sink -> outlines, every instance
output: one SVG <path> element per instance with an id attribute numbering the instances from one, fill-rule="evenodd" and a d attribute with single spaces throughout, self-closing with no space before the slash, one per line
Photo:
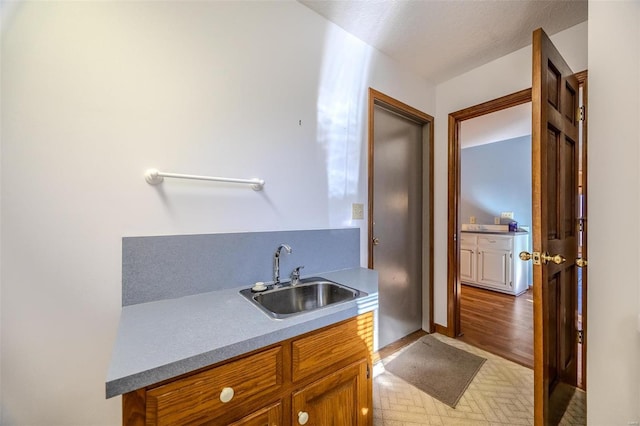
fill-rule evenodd
<path id="1" fill-rule="evenodd" d="M 252 292 L 250 288 L 239 291 L 243 296 L 252 302 L 271 317 L 277 319 L 281 319 L 291 316 L 319 309 L 355 299 L 362 296 L 367 295 L 367 293 L 318 277 L 313 277 L 300 280 L 298 284 L 292 287 L 289 283 L 284 283 L 280 288 L 274 288 L 270 285 L 268 290 L 257 293 Z"/>

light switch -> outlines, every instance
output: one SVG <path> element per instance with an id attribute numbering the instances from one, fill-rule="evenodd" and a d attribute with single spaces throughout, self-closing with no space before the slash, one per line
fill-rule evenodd
<path id="1" fill-rule="evenodd" d="M 499 225 L 500 223 L 500 217 L 494 217 L 494 224 Z"/>
<path id="2" fill-rule="evenodd" d="M 469 221 L 470 224 L 475 224 L 476 222 L 476 217 L 474 216 L 470 216 Z"/>
<path id="3" fill-rule="evenodd" d="M 360 220 L 364 219 L 364 209 L 363 204 L 359 203 L 353 203 L 352 206 L 352 219 L 355 220 Z"/>
<path id="4" fill-rule="evenodd" d="M 501 218 L 504 219 L 514 219 L 514 212 L 510 211 L 512 212 L 501 212 Z"/>

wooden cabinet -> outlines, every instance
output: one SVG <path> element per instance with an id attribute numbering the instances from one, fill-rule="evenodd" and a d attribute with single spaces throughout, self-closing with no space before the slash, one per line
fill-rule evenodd
<path id="1" fill-rule="evenodd" d="M 361 402 L 367 399 L 367 387 L 369 371 L 367 360 L 361 361 L 332 373 L 326 377 L 310 384 L 297 392 L 293 393 L 293 403 L 294 425 L 337 426 L 350 425 L 354 426 L 367 425 L 370 414 L 361 408 L 372 410 L 371 406 L 363 407 Z"/>
<path id="2" fill-rule="evenodd" d="M 257 411 L 241 419 L 230 424 L 229 426 L 277 426 L 282 425 L 282 407 L 280 402 L 278 402 L 273 405 Z"/>
<path id="3" fill-rule="evenodd" d="M 370 312 L 348 320 L 194 372 L 123 395 L 123 424 L 132 426 L 175 425 L 293 426 L 298 424 L 319 425 L 372 425 L 372 391 L 371 366 L 373 314 Z"/>
<path id="4" fill-rule="evenodd" d="M 527 290 L 529 282 L 528 271 L 528 263 L 521 261 L 517 255 L 522 251 L 528 250 L 528 234 L 521 233 L 504 235 L 488 234 L 479 234 L 466 232 L 461 234 L 460 255 L 460 278 L 463 283 L 515 295 L 520 294 Z"/>
<path id="5" fill-rule="evenodd" d="M 218 413 L 252 404 L 255 401 L 262 404 L 264 395 L 271 394 L 282 386 L 282 347 L 275 347 L 247 357 L 150 389 L 146 393 L 147 408 L 146 410 L 147 424 L 165 425 L 202 423 L 216 417 Z M 251 371 L 251 375 L 246 374 Z"/>

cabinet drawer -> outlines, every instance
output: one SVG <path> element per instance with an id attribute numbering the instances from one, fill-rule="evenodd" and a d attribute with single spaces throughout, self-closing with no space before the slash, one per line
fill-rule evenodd
<path id="1" fill-rule="evenodd" d="M 511 250 L 512 240 L 510 237 L 496 236 L 490 235 L 492 236 L 478 236 L 478 246 L 483 248 L 505 250 Z"/>
<path id="2" fill-rule="evenodd" d="M 147 424 L 167 425 L 199 423 L 218 417 L 233 409 L 263 397 L 280 388 L 282 384 L 282 347 L 279 346 L 196 374 L 147 391 Z M 224 395 L 229 397 L 233 388 L 233 396 L 226 402 L 221 401 L 221 392 L 226 388 Z"/>
<path id="3" fill-rule="evenodd" d="M 460 235 L 460 246 L 467 247 L 472 247 L 476 246 L 477 240 L 477 236 L 472 234 L 462 233 Z"/>
<path id="4" fill-rule="evenodd" d="M 292 342 L 292 379 L 297 381 L 317 373 L 326 373 L 330 367 L 344 365 L 364 358 L 368 359 L 371 348 L 373 316 L 371 312 L 325 330 Z"/>

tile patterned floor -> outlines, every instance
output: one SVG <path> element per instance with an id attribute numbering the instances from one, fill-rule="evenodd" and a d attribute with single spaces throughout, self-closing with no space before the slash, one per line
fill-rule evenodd
<path id="1" fill-rule="evenodd" d="M 457 340 L 437 334 L 433 335 L 441 341 L 488 359 L 482 367 L 461 398 L 457 406 L 453 409 L 389 373 L 385 372 L 382 363 L 378 363 L 374 369 L 374 426 L 472 425 L 533 425 L 533 374 L 532 370 Z M 586 425 L 584 414 L 585 394 L 579 390 L 574 396 L 560 425 Z M 384 361 L 390 361 L 402 351 L 388 356 Z"/>

